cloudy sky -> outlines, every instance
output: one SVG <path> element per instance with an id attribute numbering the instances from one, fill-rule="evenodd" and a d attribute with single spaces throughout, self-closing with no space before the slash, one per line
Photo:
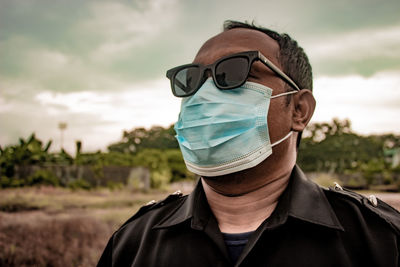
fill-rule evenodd
<path id="1" fill-rule="evenodd" d="M 42 141 L 53 140 L 53 149 L 60 149 L 60 138 L 59 122 L 68 123 L 64 133 L 64 146 L 72 153 L 76 140 L 82 140 L 84 151 L 104 150 L 108 144 L 120 140 L 123 131 L 139 126 L 150 127 L 154 125 L 168 126 L 176 121 L 180 102 L 172 96 L 164 71 L 172 67 L 191 62 L 196 52 L 204 41 L 221 31 L 223 22 L 228 19 L 254 21 L 258 24 L 282 32 L 287 32 L 300 43 L 309 56 L 314 72 L 314 93 L 317 100 L 317 108 L 312 121 L 330 121 L 333 117 L 351 119 L 354 131 L 362 134 L 400 132 L 400 0 L 329 0 L 277 1 L 255 0 L 242 1 L 222 0 L 134 0 L 130 1 L 80 0 L 0 0 L 0 146 L 16 143 L 19 137 L 27 138 L 33 131 Z"/>

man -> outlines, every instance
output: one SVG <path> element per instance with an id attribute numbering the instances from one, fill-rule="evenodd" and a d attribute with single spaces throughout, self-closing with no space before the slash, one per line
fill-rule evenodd
<path id="1" fill-rule="evenodd" d="M 330 190 L 321 188 L 307 179 L 296 164 L 297 149 L 301 134 L 310 120 L 315 108 L 315 102 L 312 92 L 312 76 L 311 67 L 304 52 L 290 36 L 242 23 L 229 21 L 224 24 L 224 31 L 206 42 L 200 49 L 192 63 L 174 68 L 167 72 L 175 96 L 182 97 L 181 113 L 175 127 L 180 147 L 188 169 L 202 176 L 199 182 L 190 196 L 172 195 L 163 201 L 145 206 L 112 236 L 99 262 L 99 266 L 339 266 L 399 266 L 399 243 L 400 224 L 399 213 L 373 196 L 369 199 L 342 189 L 339 185 Z"/>

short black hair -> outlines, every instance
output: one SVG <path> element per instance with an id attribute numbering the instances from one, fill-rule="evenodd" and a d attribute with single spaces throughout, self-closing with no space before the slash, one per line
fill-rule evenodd
<path id="1" fill-rule="evenodd" d="M 313 84 L 312 68 L 310 64 L 307 56 L 302 48 L 298 44 L 298 43 L 287 34 L 280 34 L 276 32 L 269 29 L 257 26 L 253 23 L 241 22 L 229 20 L 224 22 L 223 29 L 225 31 L 236 28 L 244 28 L 256 30 L 262 32 L 266 34 L 273 39 L 277 41 L 280 47 L 280 51 L 278 56 L 278 60 L 282 67 L 284 73 L 290 77 L 301 89 L 307 89 L 312 90 Z"/>
<path id="2" fill-rule="evenodd" d="M 278 58 L 278 60 L 282 67 L 283 72 L 287 75 L 302 89 L 308 89 L 312 91 L 313 87 L 313 81 L 312 68 L 308 58 L 303 49 L 298 45 L 297 41 L 293 39 L 286 33 L 280 34 L 272 30 L 255 25 L 254 22 L 250 23 L 246 22 L 241 22 L 230 20 L 226 20 L 223 25 L 223 30 L 225 31 L 237 28 L 243 28 L 256 30 L 264 33 L 273 39 L 276 40 L 280 47 Z M 299 132 L 297 140 L 297 147 L 299 147 L 302 134 L 302 132 Z M 287 85 L 289 91 L 289 85 Z"/>

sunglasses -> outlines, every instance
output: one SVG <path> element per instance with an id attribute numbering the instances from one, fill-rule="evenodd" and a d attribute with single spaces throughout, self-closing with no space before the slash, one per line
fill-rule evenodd
<path id="1" fill-rule="evenodd" d="M 284 73 L 268 59 L 258 51 L 247 51 L 223 57 L 212 64 L 206 66 L 199 64 L 187 64 L 173 68 L 167 71 L 166 75 L 170 80 L 173 94 L 178 97 L 186 97 L 195 94 L 197 91 L 208 78 L 206 72 L 210 70 L 214 82 L 217 87 L 222 90 L 226 90 L 239 87 L 245 83 L 248 78 L 251 67 L 254 61 L 259 60 L 277 74 L 281 78 L 296 90 L 300 90 L 296 83 Z"/>

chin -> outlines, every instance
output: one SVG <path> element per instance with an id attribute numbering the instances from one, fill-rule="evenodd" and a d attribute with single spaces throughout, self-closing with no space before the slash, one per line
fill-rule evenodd
<path id="1" fill-rule="evenodd" d="M 219 176 L 201 176 L 207 181 L 209 181 L 215 183 L 227 185 L 230 184 L 241 184 L 249 180 L 247 179 L 251 179 L 252 174 L 251 176 L 250 174 L 251 170 L 257 167 L 256 165 L 255 167 L 232 173 Z"/>

